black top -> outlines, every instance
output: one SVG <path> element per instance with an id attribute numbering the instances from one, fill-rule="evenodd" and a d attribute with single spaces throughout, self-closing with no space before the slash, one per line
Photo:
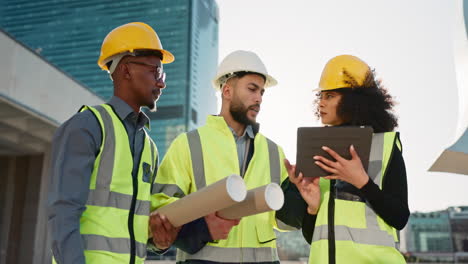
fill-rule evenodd
<path id="1" fill-rule="evenodd" d="M 337 181 L 335 185 L 341 188 L 351 190 L 354 188 L 355 194 L 365 201 L 367 201 L 375 212 L 378 215 L 388 224 L 398 230 L 403 229 L 407 222 L 410 214 L 408 206 L 407 193 L 407 182 L 405 165 L 401 151 L 394 145 L 392 157 L 389 162 L 387 171 L 383 181 L 382 191 L 371 179 L 361 189 L 357 189 L 349 184 L 343 182 Z M 293 226 L 297 228 L 302 228 L 302 232 L 306 240 L 310 245 L 313 234 L 316 219 L 316 215 L 309 215 L 307 212 L 307 204 L 302 198 L 295 185 L 287 179 L 281 184 L 285 195 L 285 205 L 276 213 L 276 217 L 286 224 Z"/>

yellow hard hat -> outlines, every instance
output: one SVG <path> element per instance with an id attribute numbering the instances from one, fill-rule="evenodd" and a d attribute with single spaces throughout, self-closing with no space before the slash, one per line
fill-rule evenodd
<path id="1" fill-rule="evenodd" d="M 163 49 L 161 42 L 157 34 L 153 29 L 153 28 L 146 24 L 141 22 L 133 22 L 131 23 L 125 24 L 116 28 L 107 34 L 102 44 L 100 56 L 98 62 L 99 67 L 104 70 L 109 70 L 106 63 L 110 61 L 112 56 L 122 53 L 127 52 L 133 53 L 136 50 L 155 50 L 162 53 L 162 63 L 164 64 L 174 62 L 174 55 L 168 51 Z"/>
<path id="2" fill-rule="evenodd" d="M 315 89 L 321 91 L 338 89 L 343 88 L 350 88 L 356 85 L 359 86 L 363 85 L 367 75 L 371 70 L 369 66 L 363 61 L 357 57 L 350 55 L 339 55 L 329 60 L 325 66 L 322 73 L 318 89 Z"/>

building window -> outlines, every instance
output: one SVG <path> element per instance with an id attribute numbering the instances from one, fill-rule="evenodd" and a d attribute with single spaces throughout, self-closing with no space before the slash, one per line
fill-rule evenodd
<path id="1" fill-rule="evenodd" d="M 184 109 L 183 105 L 174 105 L 172 106 L 165 106 L 157 107 L 157 111 L 155 112 L 151 112 L 147 110 L 145 110 L 145 112 L 151 120 L 173 119 L 178 118 L 182 118 Z"/>
<path id="2" fill-rule="evenodd" d="M 191 109 L 191 119 L 193 123 L 197 124 L 198 123 L 197 119 L 198 121 L 197 116 L 197 112 L 193 109 Z"/>

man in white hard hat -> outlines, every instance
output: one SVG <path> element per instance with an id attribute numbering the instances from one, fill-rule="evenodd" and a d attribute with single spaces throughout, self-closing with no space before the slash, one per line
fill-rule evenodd
<path id="1" fill-rule="evenodd" d="M 158 205 L 163 206 L 232 174 L 242 175 L 248 190 L 274 182 L 280 184 L 288 175 L 283 165 L 284 156 L 282 149 L 259 132 L 259 126 L 255 121 L 260 111 L 264 93 L 266 88 L 276 85 L 276 80 L 268 74 L 267 70 L 260 58 L 253 52 L 239 50 L 228 55 L 219 66 L 217 75 L 213 80 L 214 89 L 221 91 L 222 105 L 220 114 L 216 116 L 208 116 L 206 125 L 177 137 L 170 147 L 158 171 L 156 182 L 157 191 L 156 200 Z M 177 263 L 279 263 L 276 247 L 276 238 L 273 228 L 277 226 L 274 212 L 269 212 L 246 217 L 241 220 L 226 220 L 213 213 L 183 226 L 174 245 L 178 247 Z"/>

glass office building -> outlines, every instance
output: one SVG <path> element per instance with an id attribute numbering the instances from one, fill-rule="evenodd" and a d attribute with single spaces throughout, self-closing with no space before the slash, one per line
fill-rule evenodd
<path id="1" fill-rule="evenodd" d="M 409 260 L 416 261 L 428 261 L 446 263 L 444 262 L 468 263 L 468 206 L 459 206 L 455 207 L 450 207 L 446 210 L 424 213 L 412 213 L 408 223 L 402 235 L 406 243 L 406 247 L 403 251 L 413 258 Z"/>
<path id="2" fill-rule="evenodd" d="M 408 222 L 407 227 L 410 231 L 408 239 L 408 251 L 413 252 L 452 252 L 453 250 L 450 227 L 449 215 L 447 211 L 437 211 L 439 212 L 423 213 L 412 213 Z"/>
<path id="3" fill-rule="evenodd" d="M 150 114 L 152 120 L 150 133 L 158 146 L 160 154 L 164 154 L 171 142 L 178 134 L 202 125 L 205 121 L 208 114 L 215 114 L 217 106 L 215 92 L 211 87 L 210 80 L 215 75 L 218 58 L 218 8 L 215 0 L 148 0 L 134 1 L 44 0 L 33 1 L 19 0 L 0 0 L 0 27 L 15 38 L 29 47 L 76 80 L 92 90 L 105 100 L 112 96 L 113 88 L 110 78 L 97 65 L 102 40 L 113 28 L 126 23 L 140 21 L 151 25 L 157 32 L 165 48 L 173 53 L 176 58 L 175 62 L 164 66 L 167 74 L 167 87 L 158 103 L 158 111 Z M 63 103 L 67 104 L 67 98 L 63 98 Z"/>
<path id="4" fill-rule="evenodd" d="M 468 206 L 461 206 L 457 207 L 453 207 L 449 208 L 450 224 L 450 228 L 452 233 L 454 252 L 464 252 L 468 253 L 468 210 Z M 468 254 L 466 256 L 468 261 Z"/>

